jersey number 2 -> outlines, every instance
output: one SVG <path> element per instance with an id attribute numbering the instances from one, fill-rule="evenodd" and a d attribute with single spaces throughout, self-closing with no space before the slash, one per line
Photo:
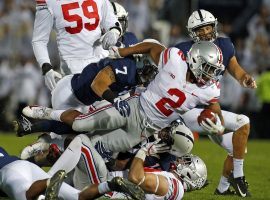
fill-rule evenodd
<path id="1" fill-rule="evenodd" d="M 156 103 L 157 108 L 167 117 L 173 113 L 173 110 L 169 109 L 168 109 L 164 106 L 167 104 L 172 108 L 178 108 L 183 104 L 186 99 L 186 97 L 184 93 L 178 89 L 174 88 L 167 90 L 167 93 L 172 96 L 177 96 L 178 98 L 178 100 L 176 102 L 168 98 L 163 98 Z"/>
<path id="2" fill-rule="evenodd" d="M 83 28 L 87 29 L 87 30 L 91 31 L 96 29 L 98 25 L 100 20 L 97 7 L 96 2 L 92 0 L 86 0 L 88 1 L 84 1 L 81 5 L 81 8 L 85 17 L 89 19 L 93 19 L 96 21 L 95 22 L 91 24 L 90 22 L 86 23 L 83 23 L 83 20 L 81 16 L 77 14 L 71 14 L 70 11 L 80 8 L 80 6 L 78 2 L 75 2 L 67 4 L 62 5 L 63 16 L 66 21 L 71 22 L 76 22 L 76 26 L 74 27 L 65 27 L 65 29 L 68 33 L 72 34 L 76 34 L 81 32 Z M 92 11 L 89 11 L 89 7 L 92 7 Z"/>

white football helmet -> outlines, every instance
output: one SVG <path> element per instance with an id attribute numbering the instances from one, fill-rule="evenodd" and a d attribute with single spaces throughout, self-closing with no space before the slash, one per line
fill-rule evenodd
<path id="1" fill-rule="evenodd" d="M 179 157 L 188 154 L 192 150 L 194 142 L 194 137 L 192 132 L 191 131 L 184 123 L 180 122 L 171 127 L 171 135 L 173 142 L 170 152 L 172 154 Z"/>
<path id="2" fill-rule="evenodd" d="M 178 158 L 178 159 L 175 164 L 176 164 L 176 170 L 173 171 L 180 176 L 183 181 L 187 184 L 188 190 L 193 190 L 200 189 L 205 185 L 207 178 L 207 169 L 205 164 L 203 160 L 197 156 L 195 155 L 189 154 L 191 155 L 186 155 Z"/>
<path id="3" fill-rule="evenodd" d="M 218 21 L 217 23 L 217 18 L 216 18 L 208 11 L 201 9 L 199 10 L 197 10 L 192 13 L 188 20 L 187 28 L 189 32 L 190 37 L 196 42 L 200 41 L 200 39 L 196 34 L 195 30 L 200 27 L 208 25 L 212 25 L 213 27 L 212 39 L 209 41 L 213 42 L 217 37 L 218 36 L 217 27 Z"/>
<path id="4" fill-rule="evenodd" d="M 121 23 L 123 34 L 126 32 L 128 25 L 128 13 L 124 8 L 123 6 L 118 3 L 114 2 L 111 2 L 114 12 L 114 13 L 117 17 L 120 23 Z"/>
<path id="5" fill-rule="evenodd" d="M 191 48 L 187 54 L 187 62 L 189 66 L 190 69 L 197 80 L 198 84 L 203 85 L 209 85 L 218 80 L 222 74 L 225 69 L 224 65 L 223 64 L 223 56 L 221 50 L 214 43 L 207 41 L 200 41 L 198 42 L 193 44 Z"/>

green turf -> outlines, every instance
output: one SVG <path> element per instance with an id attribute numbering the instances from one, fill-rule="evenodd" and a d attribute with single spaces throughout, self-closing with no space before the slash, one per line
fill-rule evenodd
<path id="1" fill-rule="evenodd" d="M 269 150 L 270 144 L 270 140 L 251 140 L 248 145 L 248 153 L 246 157 L 244 165 L 246 169 L 244 169 L 247 180 L 251 186 L 249 186 L 252 196 L 252 197 L 247 199 L 254 200 L 270 200 L 270 174 L 269 176 L 270 168 Z M 205 188 L 199 191 L 189 192 L 184 195 L 184 199 L 199 200 L 208 200 L 221 199 L 235 200 L 240 198 L 236 197 L 218 197 L 212 194 L 218 184 L 220 176 L 222 169 L 223 161 L 226 156 L 225 151 L 216 145 L 211 142 L 207 139 L 199 139 L 195 144 L 193 151 L 193 153 L 199 155 L 205 162 L 207 166 L 208 170 L 208 177 L 210 184 Z M 4 147 L 7 151 L 18 156 L 20 151 L 25 145 L 30 143 L 38 137 L 36 135 L 32 136 L 26 136 L 22 138 L 17 138 L 10 134 L 0 134 L 0 146 Z"/>

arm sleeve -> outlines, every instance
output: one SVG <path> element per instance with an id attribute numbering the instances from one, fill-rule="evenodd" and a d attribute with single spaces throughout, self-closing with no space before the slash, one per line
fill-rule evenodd
<path id="1" fill-rule="evenodd" d="M 50 60 L 48 51 L 47 46 L 49 41 L 50 35 L 53 25 L 53 17 L 46 6 L 37 6 L 36 14 L 35 18 L 33 34 L 32 43 L 33 49 L 36 59 L 40 66 L 40 67 L 45 63 L 50 63 Z"/>
<path id="2" fill-rule="evenodd" d="M 101 28 L 105 30 L 105 32 L 109 31 L 111 28 L 116 27 L 120 28 L 120 35 L 122 34 L 122 30 L 119 22 L 115 14 L 114 13 L 112 6 L 109 0 L 103 0 L 103 3 L 101 13 L 102 11 L 101 16 L 102 14 Z"/>

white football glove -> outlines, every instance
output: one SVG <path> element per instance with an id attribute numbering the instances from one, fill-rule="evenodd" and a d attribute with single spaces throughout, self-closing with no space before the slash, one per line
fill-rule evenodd
<path id="1" fill-rule="evenodd" d="M 209 133 L 213 134 L 222 135 L 224 132 L 225 128 L 221 123 L 221 121 L 218 115 L 216 113 L 214 114 L 216 118 L 216 123 L 212 122 L 209 118 L 206 118 L 205 121 L 203 120 L 200 125 L 201 126 Z"/>
<path id="2" fill-rule="evenodd" d="M 108 50 L 110 46 L 114 46 L 117 42 L 120 36 L 120 31 L 115 28 L 114 28 L 109 31 L 108 31 L 102 36 L 100 40 L 101 40 L 102 45 L 103 49 Z"/>
<path id="3" fill-rule="evenodd" d="M 62 77 L 62 75 L 61 74 L 57 72 L 52 69 L 51 69 L 44 75 L 45 77 L 44 76 L 45 80 L 45 83 L 49 90 L 51 91 L 55 88 L 56 84 Z"/>
<path id="4" fill-rule="evenodd" d="M 112 59 L 116 59 L 123 58 L 120 54 L 117 46 L 112 46 L 110 47 L 109 48 L 109 53 L 108 57 Z"/>
<path id="5" fill-rule="evenodd" d="M 171 147 L 166 144 L 167 143 L 162 143 L 158 144 L 158 142 L 162 139 L 159 139 L 153 142 L 149 143 L 148 143 L 143 147 L 140 149 L 143 150 L 146 154 L 147 156 L 156 155 L 160 153 L 162 153 L 169 152 L 171 148 Z"/>

